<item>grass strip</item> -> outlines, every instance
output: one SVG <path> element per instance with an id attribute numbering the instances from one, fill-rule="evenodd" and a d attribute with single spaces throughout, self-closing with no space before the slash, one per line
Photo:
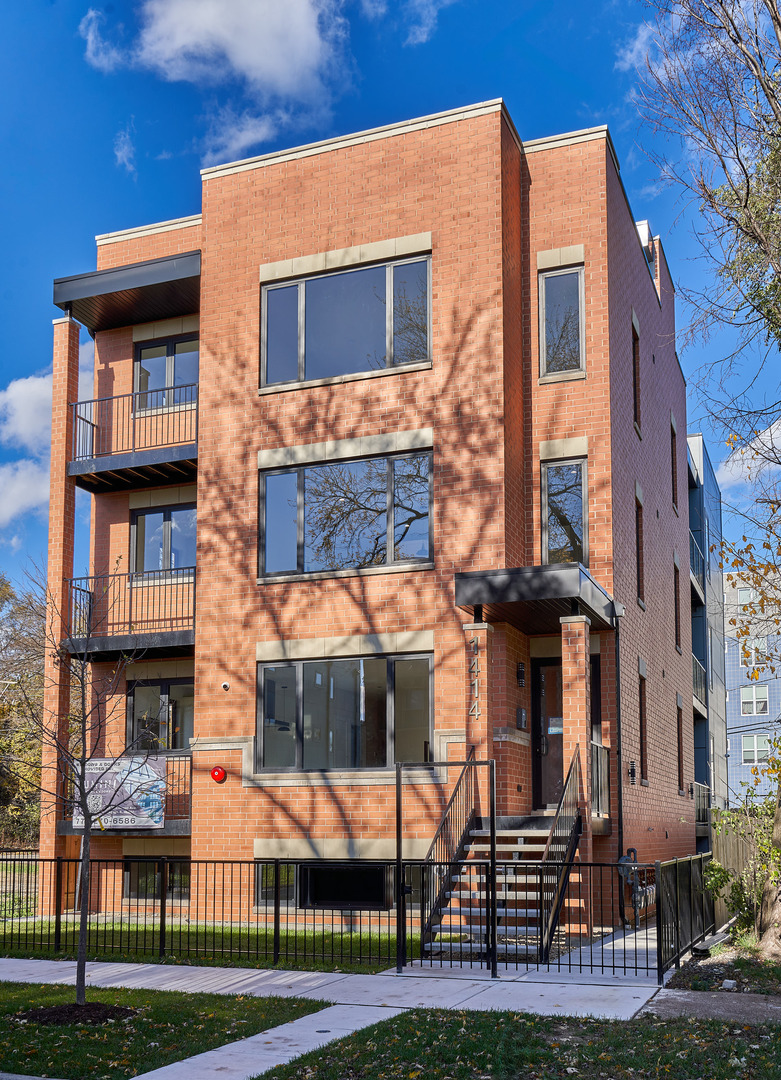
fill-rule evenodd
<path id="1" fill-rule="evenodd" d="M 757 1026 L 745 1027 L 689 1018 L 672 1021 L 649 1017 L 629 1022 L 554 1017 L 548 1018 L 509 1012 L 486 1013 L 415 1010 L 376 1025 L 262 1074 L 264 1080 L 490 1080 L 567 1080 L 577 1076 L 606 1080 L 689 1080 L 766 1080 L 781 1077 L 781 1039 L 777 1028 Z"/>
<path id="2" fill-rule="evenodd" d="M 329 1003 L 301 999 L 161 991 L 88 988 L 88 1000 L 138 1009 L 133 1017 L 96 1026 L 84 1024 L 42 1025 L 16 1019 L 17 1014 L 32 1008 L 74 1002 L 74 988 L 64 986 L 0 983 L 0 1068 L 8 1072 L 73 1080 L 115 1080 L 133 1076 L 275 1027 L 326 1007 Z"/>

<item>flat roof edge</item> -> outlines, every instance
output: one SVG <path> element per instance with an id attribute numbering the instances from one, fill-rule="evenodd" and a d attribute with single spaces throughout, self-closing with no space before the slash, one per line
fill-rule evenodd
<path id="1" fill-rule="evenodd" d="M 202 214 L 197 214 L 189 216 L 140 226 L 128 229 L 97 235 L 95 239 L 98 246 L 121 242 L 158 233 L 173 231 L 178 229 L 196 226 L 202 224 Z"/>
<path id="2" fill-rule="evenodd" d="M 499 111 L 505 107 L 502 98 L 492 100 L 357 132 L 343 135 L 238 161 L 210 167 L 200 170 L 203 181 L 217 177 L 251 170 L 332 151 L 338 148 L 360 144 L 454 122 L 469 117 L 473 117 Z"/>

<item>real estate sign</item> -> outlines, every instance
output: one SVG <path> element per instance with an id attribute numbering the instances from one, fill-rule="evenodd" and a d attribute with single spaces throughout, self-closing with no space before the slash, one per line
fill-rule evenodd
<path id="1" fill-rule="evenodd" d="M 117 759 L 93 759 L 85 763 L 85 776 L 88 792 L 87 801 L 96 826 L 100 829 L 161 829 L 164 825 L 166 757 L 129 756 Z M 84 817 L 80 807 L 74 806 L 73 828 L 84 829 Z"/>

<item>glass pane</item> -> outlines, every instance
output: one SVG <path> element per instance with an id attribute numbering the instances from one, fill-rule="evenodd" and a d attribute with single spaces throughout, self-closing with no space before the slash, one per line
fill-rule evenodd
<path id="1" fill-rule="evenodd" d="M 559 465 L 546 465 L 548 506 L 547 510 L 548 542 L 547 559 L 549 563 L 570 562 L 583 562 L 583 527 L 582 466 L 579 462 Z"/>
<path id="2" fill-rule="evenodd" d="M 312 571 L 381 565 L 387 561 L 387 459 L 371 459 L 336 465 L 307 468 L 304 475 L 304 571 Z"/>
<path id="3" fill-rule="evenodd" d="M 428 315 L 427 260 L 393 267 L 393 351 L 394 365 L 428 359 Z"/>
<path id="4" fill-rule="evenodd" d="M 766 735 L 756 735 L 757 751 L 757 762 L 763 762 L 768 760 L 769 754 L 770 737 Z"/>
<path id="5" fill-rule="evenodd" d="M 272 383 L 298 380 L 298 285 L 266 290 L 266 383 Z"/>
<path id="6" fill-rule="evenodd" d="M 395 710 L 395 761 L 421 761 L 430 759 L 429 661 L 425 659 L 395 660 L 394 706 Z"/>
<path id="7" fill-rule="evenodd" d="M 270 769 L 296 767 L 296 672 L 293 666 L 269 667 L 264 668 L 263 691 L 263 766 Z"/>
<path id="8" fill-rule="evenodd" d="M 159 749 L 161 745 L 165 747 L 165 719 L 161 699 L 161 689 L 159 685 L 149 686 L 138 686 L 134 688 L 133 699 L 133 733 L 134 744 L 133 749 Z"/>
<path id="9" fill-rule="evenodd" d="M 743 763 L 753 763 L 755 759 L 754 754 L 754 737 L 744 735 L 742 739 Z"/>
<path id="10" fill-rule="evenodd" d="M 162 511 L 138 514 L 136 521 L 136 571 L 141 572 L 158 571 L 164 568 L 164 515 Z"/>
<path id="11" fill-rule="evenodd" d="M 757 687 L 755 690 L 755 710 L 758 715 L 766 715 L 768 712 L 768 688 Z"/>
<path id="12" fill-rule="evenodd" d="M 265 476 L 265 523 L 264 546 L 264 573 L 270 573 L 297 570 L 297 472 L 274 474 Z"/>
<path id="13" fill-rule="evenodd" d="M 171 554 L 170 569 L 177 569 L 194 567 L 196 563 L 196 508 L 171 510 Z"/>
<path id="14" fill-rule="evenodd" d="M 386 367 L 386 334 L 385 267 L 371 267 L 363 270 L 325 276 L 306 281 L 305 320 L 305 379 L 321 379 L 348 373 L 379 369 Z"/>
<path id="15" fill-rule="evenodd" d="M 194 384 L 198 384 L 199 346 L 198 341 L 177 342 L 174 347 L 174 375 L 173 382 L 176 389 L 174 393 L 174 404 L 184 404 L 194 402 L 195 398 Z M 180 389 L 187 386 L 189 389 Z"/>
<path id="16" fill-rule="evenodd" d="M 386 661 L 382 659 L 360 660 L 348 660 L 304 664 L 303 735 L 303 769 L 327 769 L 380 767 L 386 765 Z"/>
<path id="17" fill-rule="evenodd" d="M 394 560 L 429 558 L 429 455 L 417 455 L 409 458 L 395 459 L 393 463 L 394 477 Z"/>
<path id="18" fill-rule="evenodd" d="M 544 277 L 544 372 L 549 373 L 580 369 L 579 273 L 574 272 Z"/>
<path id="19" fill-rule="evenodd" d="M 140 350 L 137 373 L 137 390 L 142 391 L 162 389 L 166 386 L 166 345 L 144 347 Z"/>
<path id="20" fill-rule="evenodd" d="M 741 713 L 744 715 L 752 715 L 754 707 L 753 689 L 749 687 L 747 688 L 741 688 Z"/>
<path id="21" fill-rule="evenodd" d="M 193 736 L 194 698 L 194 684 L 188 684 L 170 685 L 168 699 L 168 728 L 169 748 L 188 750 L 190 744 L 190 740 Z"/>

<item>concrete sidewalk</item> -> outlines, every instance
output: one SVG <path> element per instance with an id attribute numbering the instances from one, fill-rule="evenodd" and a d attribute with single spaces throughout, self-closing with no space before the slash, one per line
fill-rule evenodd
<path id="1" fill-rule="evenodd" d="M 740 1020 L 748 1013 L 752 1023 L 781 1022 L 781 1006 L 767 1000 L 744 1002 L 761 996 L 660 990 L 654 980 L 633 975 L 572 975 L 565 980 L 560 973 L 512 972 L 492 980 L 487 972 L 457 968 L 429 970 L 411 967 L 400 976 L 394 971 L 377 975 L 108 963 L 89 963 L 86 971 L 89 986 L 310 998 L 332 1002 L 329 1008 L 273 1029 L 144 1074 L 148 1080 L 208 1080 L 216 1075 L 227 1080 L 244 1080 L 375 1023 L 414 1008 L 523 1011 L 543 1015 L 574 1016 L 629 1020 L 643 1011 L 665 1016 L 689 1015 Z M 74 984 L 76 963 L 69 961 L 0 959 L 0 981 Z M 8 1080 L 11 1074 L 0 1073 L 0 1080 Z"/>

